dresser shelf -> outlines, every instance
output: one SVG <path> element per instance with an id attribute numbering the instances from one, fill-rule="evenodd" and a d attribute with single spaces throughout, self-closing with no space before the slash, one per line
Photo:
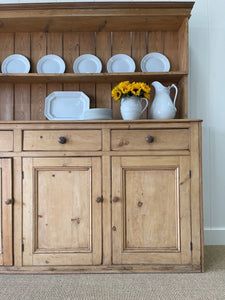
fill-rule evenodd
<path id="1" fill-rule="evenodd" d="M 107 83 L 123 81 L 127 80 L 132 81 L 142 81 L 151 82 L 156 80 L 165 82 L 169 82 L 173 81 L 177 82 L 189 74 L 186 72 L 157 72 L 153 73 L 143 72 L 136 72 L 134 73 L 103 73 L 95 74 L 91 73 L 81 74 L 66 73 L 64 74 L 39 74 L 35 73 L 21 74 L 0 74 L 0 82 L 17 83 L 53 83 L 57 82 L 66 83 L 81 83 L 83 82 Z"/>

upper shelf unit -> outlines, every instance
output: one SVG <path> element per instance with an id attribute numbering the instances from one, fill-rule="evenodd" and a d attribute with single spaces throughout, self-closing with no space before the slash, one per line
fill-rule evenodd
<path id="1" fill-rule="evenodd" d="M 177 110 L 176 119 L 187 119 L 188 111 L 188 22 L 194 2 L 149 2 L 99 2 L 12 4 L 0 4 L 0 66 L 5 58 L 13 54 L 23 54 L 30 62 L 31 68 L 29 74 L 0 74 L 0 120 L 45 120 L 44 109 L 45 98 L 53 91 L 64 91 L 79 90 L 85 93 L 90 99 L 91 108 L 112 108 L 114 119 L 121 119 L 120 104 L 111 98 L 111 91 L 114 85 L 121 81 L 142 81 L 150 84 L 157 79 L 165 85 L 175 83 L 178 88 L 178 95 L 176 103 Z M 151 52 L 158 52 L 166 56 L 170 63 L 170 72 L 141 73 L 141 61 L 145 55 Z M 102 61 L 102 74 L 73 74 L 73 63 L 82 54 L 94 54 Z M 54 54 L 60 56 L 66 64 L 65 74 L 38 74 L 36 67 L 39 59 L 48 54 Z M 136 65 L 135 73 L 107 73 L 107 61 L 116 54 L 125 54 L 132 57 Z M 150 104 L 154 97 L 154 88 L 152 88 Z M 142 118 L 150 118 L 147 110 Z"/>
<path id="2" fill-rule="evenodd" d="M 121 31 L 121 27 L 125 31 L 156 31 L 160 30 L 167 31 L 174 31 L 178 30 L 184 21 L 190 17 L 191 12 L 194 2 L 172 2 L 106 2 L 82 3 L 32 4 L 26 4 L 0 5 L 0 32 L 14 32 L 16 27 L 16 32 L 23 32 L 29 30 L 31 32 L 43 31 L 41 32 L 76 31 L 92 31 L 96 32 L 107 31 Z"/>

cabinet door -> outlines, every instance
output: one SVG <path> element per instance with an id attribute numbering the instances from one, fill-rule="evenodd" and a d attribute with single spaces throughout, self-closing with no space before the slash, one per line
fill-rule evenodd
<path id="1" fill-rule="evenodd" d="M 191 253 L 190 246 L 191 238 L 190 215 L 190 200 L 189 157 L 182 156 L 180 157 L 152 157 L 116 157 L 112 158 L 112 215 L 113 264 L 191 264 Z"/>
<path id="2" fill-rule="evenodd" d="M 101 250 L 102 237 L 101 202 L 95 200 L 101 196 L 101 162 L 100 158 L 25 158 L 23 162 L 24 177 L 23 182 L 23 238 L 24 244 L 23 261 L 23 265 L 94 265 L 101 264 L 102 256 Z"/>
<path id="3" fill-rule="evenodd" d="M 12 195 L 12 159 L 0 159 L 0 195 L 1 199 L 0 212 L 0 265 L 5 265 L 9 266 L 12 265 L 12 200 L 13 202 Z"/>

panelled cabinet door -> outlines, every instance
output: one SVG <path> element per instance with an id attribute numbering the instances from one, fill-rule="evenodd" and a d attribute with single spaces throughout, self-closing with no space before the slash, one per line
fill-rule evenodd
<path id="1" fill-rule="evenodd" d="M 101 158 L 70 158 L 24 158 L 23 163 L 24 176 L 23 183 L 23 240 L 24 244 L 23 259 L 23 265 L 64 265 L 96 265 L 101 264 L 102 256 L 102 235 L 101 205 L 102 200 L 101 195 Z"/>
<path id="2" fill-rule="evenodd" d="M 182 156 L 158 157 L 150 156 L 152 157 L 112 157 L 112 228 L 113 250 L 113 264 L 191 264 L 191 251 L 190 247 L 191 237 L 190 214 L 190 189 L 189 168 L 190 164 L 189 157 Z"/>
<path id="3" fill-rule="evenodd" d="M 0 265 L 4 265 L 9 266 L 13 264 L 12 257 L 12 207 L 13 203 L 12 192 L 12 159 L 7 159 L 3 158 L 5 159 L 0 159 L 0 195 L 1 199 L 0 212 Z"/>

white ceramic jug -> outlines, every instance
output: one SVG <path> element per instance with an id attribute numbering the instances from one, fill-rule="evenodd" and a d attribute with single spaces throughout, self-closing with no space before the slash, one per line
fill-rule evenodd
<path id="1" fill-rule="evenodd" d="M 145 98 L 140 98 L 136 96 L 132 96 L 128 97 L 123 97 L 121 100 L 121 105 L 120 109 L 122 117 L 125 120 L 134 120 L 139 119 L 148 106 L 148 100 Z M 142 101 L 145 101 L 146 103 L 144 109 L 142 109 Z"/>
<path id="2" fill-rule="evenodd" d="M 173 119 L 175 116 L 177 110 L 175 106 L 178 90 L 176 86 L 173 83 L 172 85 L 167 87 L 163 86 L 160 82 L 156 81 L 155 81 L 151 84 L 154 86 L 155 90 L 155 97 L 150 109 L 150 117 L 153 119 Z M 170 97 L 170 91 L 171 87 L 175 89 L 175 94 L 173 102 Z"/>

